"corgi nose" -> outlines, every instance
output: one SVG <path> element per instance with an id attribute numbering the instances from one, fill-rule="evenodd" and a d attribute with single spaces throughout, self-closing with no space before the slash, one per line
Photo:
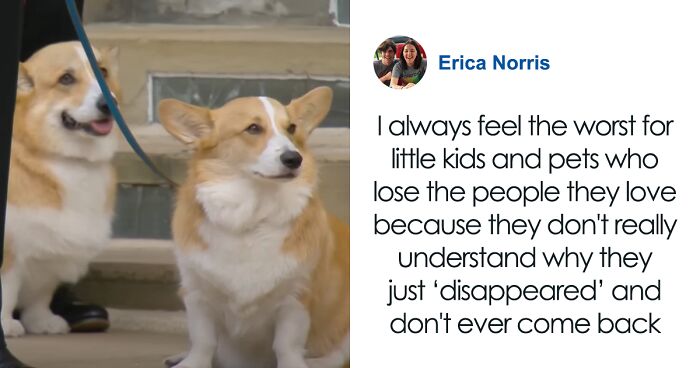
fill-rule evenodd
<path id="1" fill-rule="evenodd" d="M 101 96 L 99 100 L 97 102 L 97 106 L 98 110 L 104 114 L 109 115 L 112 113 L 110 111 L 104 96 Z"/>
<path id="2" fill-rule="evenodd" d="M 300 167 L 303 159 L 299 152 L 295 151 L 288 150 L 280 155 L 280 159 L 284 166 L 290 169 L 296 169 Z"/>

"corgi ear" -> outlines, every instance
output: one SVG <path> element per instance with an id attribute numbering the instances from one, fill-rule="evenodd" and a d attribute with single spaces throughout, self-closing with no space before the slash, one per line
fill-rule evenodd
<path id="1" fill-rule="evenodd" d="M 118 75 L 118 67 L 119 47 L 115 46 L 108 47 L 100 48 L 99 51 L 102 56 L 102 61 L 110 68 L 110 72 L 114 75 Z"/>
<path id="2" fill-rule="evenodd" d="M 287 108 L 292 123 L 302 128 L 305 136 L 308 136 L 323 120 L 329 112 L 331 105 L 333 93 L 331 88 L 323 86 L 315 88 L 303 96 L 291 101 Z"/>
<path id="3" fill-rule="evenodd" d="M 26 68 L 23 63 L 19 63 L 18 75 L 17 84 L 17 95 L 22 96 L 26 95 L 32 92 L 34 88 L 34 83 Z"/>
<path id="4" fill-rule="evenodd" d="M 119 79 L 119 64 L 118 60 L 119 54 L 119 47 L 115 46 L 108 47 L 103 47 L 98 50 L 101 56 L 100 65 L 107 68 L 108 72 L 108 75 L 104 75 L 111 91 L 114 99 L 118 101 L 121 99 L 121 89 L 120 84 L 115 82 Z"/>
<path id="5" fill-rule="evenodd" d="M 169 133 L 182 142 L 189 145 L 194 144 L 206 137 L 213 131 L 213 124 L 209 110 L 205 108 L 192 105 L 173 99 L 164 99 L 159 104 L 159 115 L 161 123 Z"/>
<path id="6" fill-rule="evenodd" d="M 104 54 L 110 59 L 114 61 L 117 60 L 118 56 L 119 56 L 120 50 L 118 46 L 110 46 L 103 48 L 102 54 L 103 53 Z"/>

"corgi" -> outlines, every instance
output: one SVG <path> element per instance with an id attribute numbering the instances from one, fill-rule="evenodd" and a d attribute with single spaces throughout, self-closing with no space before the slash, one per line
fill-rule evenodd
<path id="1" fill-rule="evenodd" d="M 110 162 L 118 146 L 113 119 L 79 42 L 65 42 L 47 46 L 19 65 L 17 92 L 14 120 L 13 130 L 7 201 L 4 261 L 2 268 L 2 326 L 6 336 L 20 336 L 26 332 L 34 334 L 56 334 L 69 332 L 69 326 L 64 319 L 52 313 L 49 307 L 55 288 L 62 282 L 74 283 L 86 273 L 89 261 L 107 244 L 111 234 L 111 223 L 115 197 L 116 177 Z M 94 51 L 111 89 L 118 96 L 116 48 Z M 14 308 L 22 309 L 20 322 L 12 318 Z"/>
<path id="2" fill-rule="evenodd" d="M 160 121 L 171 134 L 194 149 L 185 183 L 179 189 L 173 221 L 173 232 L 192 349 L 178 362 L 167 363 L 179 368 L 273 368 L 341 368 L 349 365 L 349 227 L 327 213 L 317 193 L 317 166 L 306 146 L 307 137 L 329 112 L 333 90 L 320 86 L 285 106 L 269 97 L 248 97 L 234 99 L 220 108 L 211 110 L 170 99 L 159 104 Z"/>

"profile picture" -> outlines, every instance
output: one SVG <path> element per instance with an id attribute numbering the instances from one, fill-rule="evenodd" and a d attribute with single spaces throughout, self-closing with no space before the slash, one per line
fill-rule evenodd
<path id="1" fill-rule="evenodd" d="M 394 36 L 387 39 L 380 43 L 375 51 L 373 63 L 375 75 L 382 83 L 391 88 L 396 89 L 405 89 L 413 87 L 420 82 L 425 73 L 427 65 L 427 57 L 424 49 L 417 41 L 410 37 L 404 36 Z"/>

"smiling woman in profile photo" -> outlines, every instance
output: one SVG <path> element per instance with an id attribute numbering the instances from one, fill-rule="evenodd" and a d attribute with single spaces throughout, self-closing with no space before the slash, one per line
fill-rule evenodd
<path id="1" fill-rule="evenodd" d="M 402 89 L 411 88 L 421 80 L 426 70 L 427 61 L 423 59 L 421 52 L 421 48 L 417 42 L 412 39 L 408 39 L 404 44 L 399 60 L 394 67 L 391 78 L 390 87 L 397 89 Z"/>

